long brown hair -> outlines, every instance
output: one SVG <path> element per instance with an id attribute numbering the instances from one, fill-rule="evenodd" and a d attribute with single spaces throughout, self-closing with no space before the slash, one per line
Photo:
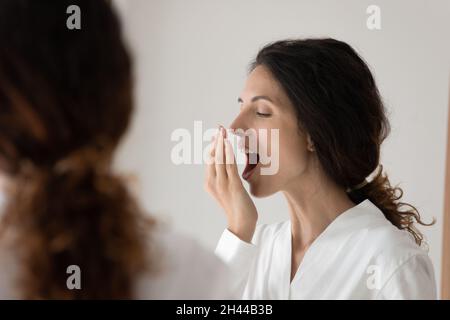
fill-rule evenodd
<path id="1" fill-rule="evenodd" d="M 423 236 L 415 227 L 414 222 L 424 225 L 430 225 L 423 222 L 418 211 L 414 206 L 400 201 L 403 194 L 402 188 L 392 185 L 379 162 L 381 144 L 389 134 L 390 126 L 383 103 L 374 79 L 366 63 L 347 43 L 333 39 L 300 39 L 277 41 L 266 46 L 260 50 L 250 69 L 260 65 L 267 67 L 274 77 L 281 85 L 295 107 L 300 130 L 309 134 L 314 144 L 318 159 L 324 171 L 333 181 L 346 190 L 350 199 L 357 204 L 366 199 L 370 199 L 384 214 L 391 223 L 400 229 L 404 229 L 411 233 L 418 245 L 422 244 Z M 374 179 L 365 183 L 366 177 L 375 172 Z"/>
<path id="2" fill-rule="evenodd" d="M 2 223 L 3 230 L 12 230 L 14 250 L 20 260 L 20 272 L 17 285 L 23 298 L 52 298 L 75 299 L 110 298 L 131 298 L 133 294 L 133 279 L 137 273 L 148 268 L 146 232 L 152 222 L 144 217 L 127 189 L 123 180 L 110 169 L 114 151 L 128 126 L 133 107 L 131 62 L 121 36 L 121 29 L 117 17 L 106 0 L 1 0 L 0 8 L 0 170 L 8 175 L 12 183 Z M 74 4 L 81 8 L 81 30 L 69 30 L 66 26 L 66 9 Z M 81 290 L 69 290 L 66 282 L 69 275 L 66 270 L 72 264 L 81 269 Z"/>

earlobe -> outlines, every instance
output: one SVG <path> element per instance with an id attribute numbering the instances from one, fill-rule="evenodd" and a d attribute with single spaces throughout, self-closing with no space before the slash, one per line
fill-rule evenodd
<path id="1" fill-rule="evenodd" d="M 314 144 L 309 134 L 307 134 L 307 150 L 311 152 L 314 152 L 315 150 Z"/>

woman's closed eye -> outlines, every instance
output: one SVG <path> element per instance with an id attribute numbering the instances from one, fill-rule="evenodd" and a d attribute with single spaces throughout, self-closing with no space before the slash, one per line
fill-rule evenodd
<path id="1" fill-rule="evenodd" d="M 256 114 L 257 116 L 264 117 L 266 118 L 271 116 L 272 115 L 271 113 L 261 112 L 257 111 Z"/>

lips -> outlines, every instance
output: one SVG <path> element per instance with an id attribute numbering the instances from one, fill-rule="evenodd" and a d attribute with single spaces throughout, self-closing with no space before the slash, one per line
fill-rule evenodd
<path id="1" fill-rule="evenodd" d="M 246 165 L 244 170 L 242 174 L 242 178 L 245 180 L 249 180 L 250 178 L 256 170 L 257 167 L 259 162 L 259 154 L 257 153 L 251 153 L 247 151 L 245 151 L 246 157 Z"/>

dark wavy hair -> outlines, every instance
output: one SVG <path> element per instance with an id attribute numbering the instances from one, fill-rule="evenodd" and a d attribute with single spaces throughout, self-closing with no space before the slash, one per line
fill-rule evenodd
<path id="1" fill-rule="evenodd" d="M 0 170 L 9 176 L 11 185 L 2 223 L 2 241 L 11 240 L 14 251 L 20 260 L 20 273 L 17 285 L 23 298 L 40 299 L 101 299 L 133 298 L 133 280 L 137 273 L 149 268 L 146 239 L 148 228 L 154 222 L 144 217 L 127 188 L 123 179 L 112 171 L 111 166 L 114 151 L 128 126 L 133 108 L 131 61 L 122 40 L 120 24 L 109 3 L 105 0 L 1 0 L 0 8 Z M 81 8 L 81 30 L 69 30 L 66 26 L 66 9 L 74 4 Z M 65 284 L 69 276 L 66 272 L 69 265 L 78 265 L 81 270 L 81 290 L 69 290 Z"/>
<path id="2" fill-rule="evenodd" d="M 373 77 L 367 65 L 351 46 L 341 41 L 327 38 L 317 39 L 283 40 L 269 44 L 260 50 L 250 67 L 250 71 L 261 65 L 267 68 L 283 88 L 295 108 L 300 130 L 309 134 L 313 143 L 321 166 L 327 175 L 338 185 L 345 189 L 350 199 L 357 204 L 366 199 L 370 199 L 384 214 L 387 219 L 399 229 L 405 229 L 411 233 L 418 245 L 422 244 L 423 236 L 415 227 L 414 222 L 424 225 L 432 225 L 423 222 L 416 207 L 400 201 L 403 194 L 402 188 L 392 186 L 387 175 L 379 164 L 381 144 L 389 134 L 390 127 L 385 108 Z M 375 172 L 374 179 L 366 182 L 366 178 Z"/>

